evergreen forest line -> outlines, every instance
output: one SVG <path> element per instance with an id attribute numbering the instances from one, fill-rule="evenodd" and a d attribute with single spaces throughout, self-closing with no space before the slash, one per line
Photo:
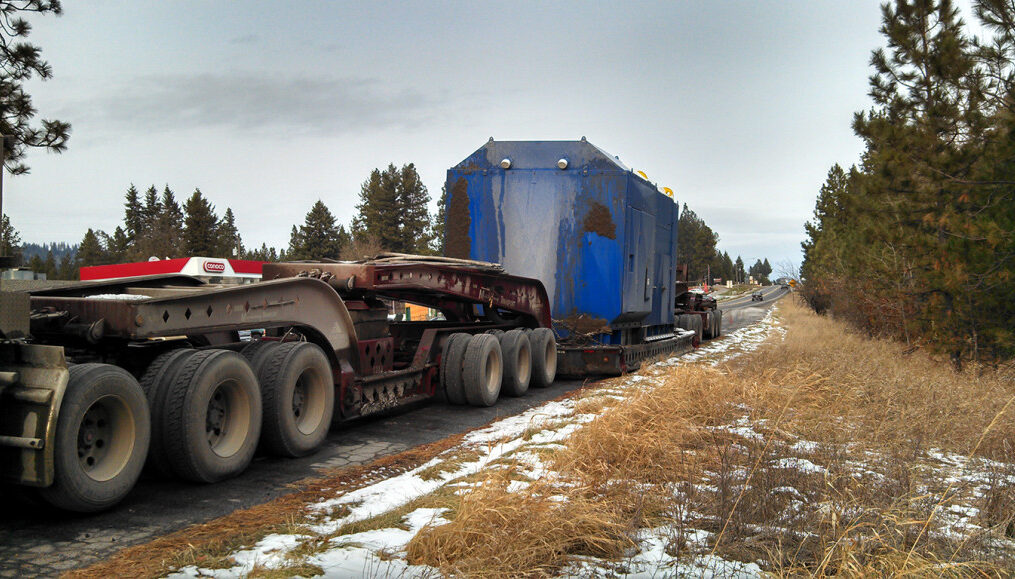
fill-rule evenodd
<path id="1" fill-rule="evenodd" d="M 1015 108 L 1015 5 L 1005 0 L 974 0 L 972 13 L 986 31 L 985 37 L 971 37 L 951 0 L 897 0 L 883 5 L 881 31 L 887 46 L 872 52 L 869 94 L 875 106 L 855 114 L 852 127 L 866 147 L 858 163 L 847 169 L 834 165 L 819 192 L 813 219 L 807 223 L 803 265 L 804 295 L 813 308 L 851 321 L 866 333 L 891 336 L 947 354 L 957 367 L 965 360 L 1000 361 L 1015 355 Z"/>
<path id="2" fill-rule="evenodd" d="M 442 188 L 437 211 L 430 215 L 428 208 L 431 198 L 413 163 L 400 167 L 390 164 L 385 170 L 375 169 L 361 186 L 356 212 L 348 228 L 340 223 L 322 200 L 316 201 L 307 213 L 303 224 L 291 226 L 289 247 L 275 248 L 263 243 L 258 247 L 247 247 L 236 225 L 234 212 L 228 206 L 220 217 L 214 205 L 198 188 L 181 204 L 168 184 L 160 192 L 153 185 L 142 193 L 132 184 L 125 194 L 123 222 L 110 232 L 89 228 L 79 243 L 73 246 L 65 244 L 20 244 L 18 233 L 5 221 L 8 230 L 2 239 L 14 241 L 7 251 L 21 256 L 21 261 L 35 272 L 45 273 L 48 279 L 77 279 L 80 267 L 168 258 L 199 256 L 270 261 L 335 259 L 346 260 L 362 259 L 386 251 L 427 255 L 443 255 L 443 247 L 446 195 Z M 690 280 L 703 281 L 709 276 L 744 284 L 750 277 L 767 284 L 772 268 L 767 258 L 759 259 L 747 269 L 741 257 L 734 259 L 718 249 L 719 236 L 684 203 L 679 219 L 678 250 L 680 263 L 688 263 Z"/>

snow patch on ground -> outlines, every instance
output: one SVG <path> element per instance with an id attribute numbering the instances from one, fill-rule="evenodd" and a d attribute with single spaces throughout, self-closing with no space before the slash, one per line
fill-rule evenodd
<path id="1" fill-rule="evenodd" d="M 317 521 L 308 529 L 319 536 L 331 536 L 343 526 L 389 512 L 446 486 L 466 493 L 474 484 L 460 479 L 475 475 L 499 459 L 509 458 L 519 465 L 514 471 L 536 481 L 554 476 L 534 449 L 560 447 L 570 434 L 597 416 L 576 412 L 577 400 L 553 401 L 498 421 L 467 435 L 461 444 L 419 467 L 309 506 L 306 513 Z M 439 576 L 437 569 L 409 565 L 404 559 L 406 545 L 423 526 L 444 524 L 442 509 L 417 509 L 403 516 L 405 528 L 386 528 L 332 537 L 324 550 L 299 560 L 323 568 L 327 577 L 360 576 Z M 700 548 L 697 554 L 674 557 L 666 552 L 674 531 L 668 528 L 642 529 L 637 535 L 638 550 L 622 562 L 581 558 L 562 571 L 562 576 L 593 576 L 614 574 L 619 567 L 627 577 L 683 576 L 756 577 L 762 574 L 757 564 L 728 561 L 701 551 L 708 541 L 708 532 L 684 529 L 685 541 Z M 181 569 L 172 577 L 233 577 L 247 575 L 257 566 L 270 569 L 282 568 L 293 561 L 289 553 L 310 537 L 303 535 L 269 535 L 252 547 L 232 554 L 236 565 L 228 569 L 205 569 L 192 566 Z M 713 341 L 692 353 L 655 364 L 664 367 L 695 362 L 718 364 L 756 349 L 774 333 L 783 332 L 771 310 L 762 321 Z M 618 383 L 595 392 L 615 400 L 623 400 L 631 391 L 659 384 L 659 380 L 651 376 L 633 375 L 622 377 Z M 421 478 L 420 473 L 445 461 L 455 452 L 474 452 L 476 459 L 456 466 L 455 470 Z M 764 438 L 745 416 L 734 424 L 716 427 L 756 443 Z M 782 468 L 821 469 L 807 460 L 801 459 Z M 507 491 L 516 493 L 530 486 L 526 481 L 511 481 Z M 792 494 L 796 489 L 788 487 L 782 491 Z"/>

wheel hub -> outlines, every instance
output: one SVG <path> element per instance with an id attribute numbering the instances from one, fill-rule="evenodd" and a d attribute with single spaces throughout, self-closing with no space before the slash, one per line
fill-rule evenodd
<path id="1" fill-rule="evenodd" d="M 95 403 L 87 410 L 82 420 L 78 435 L 78 456 L 82 467 L 85 472 L 90 472 L 102 461 L 111 438 L 112 431 L 108 409 L 101 403 Z"/>
<path id="2" fill-rule="evenodd" d="M 215 391 L 209 402 L 206 417 L 206 433 L 209 444 L 214 448 L 216 444 L 222 437 L 225 432 L 227 409 L 228 411 L 226 397 L 223 393 L 221 387 Z"/>
<path id="3" fill-rule="evenodd" d="M 306 401 L 306 387 L 300 380 L 294 389 L 292 407 L 293 415 L 298 419 L 302 416 Z"/>

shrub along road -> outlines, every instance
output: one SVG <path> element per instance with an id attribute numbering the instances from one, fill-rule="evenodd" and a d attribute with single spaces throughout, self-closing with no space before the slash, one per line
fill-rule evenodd
<path id="1" fill-rule="evenodd" d="M 522 398 L 501 398 L 495 406 L 488 408 L 457 407 L 439 403 L 424 404 L 395 414 L 337 426 L 333 429 L 321 450 L 311 456 L 299 459 L 279 459 L 260 455 L 240 477 L 210 485 L 197 485 L 146 474 L 128 498 L 111 511 L 89 516 L 72 515 L 52 510 L 29 501 L 19 489 L 0 487 L 0 577 L 51 576 L 100 561 L 124 547 L 143 543 L 167 533 L 272 500 L 293 490 L 293 484 L 309 477 L 317 477 L 341 467 L 367 464 L 379 458 L 482 426 L 498 418 L 515 414 L 581 387 L 583 381 L 559 381 L 545 389 L 532 389 Z M 762 318 L 772 303 L 789 292 L 777 287 L 764 289 L 765 301 L 724 304 L 724 333 L 750 324 Z"/>

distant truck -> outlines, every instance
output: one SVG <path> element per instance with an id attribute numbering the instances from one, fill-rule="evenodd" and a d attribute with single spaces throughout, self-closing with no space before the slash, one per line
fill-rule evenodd
<path id="1" fill-rule="evenodd" d="M 262 282 L 244 285 L 216 285 L 185 275 L 146 276 L 77 284 L 27 293 L 0 292 L 0 481 L 38 488 L 40 496 L 59 508 L 90 513 L 113 506 L 129 493 L 145 466 L 192 481 L 213 482 L 242 473 L 258 446 L 280 456 L 303 456 L 321 445 L 333 421 L 365 416 L 441 395 L 451 404 L 494 405 L 500 395 L 521 396 L 530 386 L 547 387 L 555 378 L 557 354 L 547 295 L 540 281 L 509 275 L 493 263 L 391 255 L 364 262 L 264 264 Z M 415 303 L 440 310 L 445 319 L 422 322 L 390 322 L 384 299 Z M 255 329 L 264 331 L 260 339 L 242 340 Z"/>
<path id="2" fill-rule="evenodd" d="M 693 346 L 698 347 L 703 340 L 708 340 L 720 337 L 722 333 L 722 322 L 723 312 L 719 309 L 716 299 L 697 289 L 691 289 L 687 281 L 687 267 L 684 263 L 678 267 L 674 306 L 675 324 L 679 329 L 694 331 Z"/>

